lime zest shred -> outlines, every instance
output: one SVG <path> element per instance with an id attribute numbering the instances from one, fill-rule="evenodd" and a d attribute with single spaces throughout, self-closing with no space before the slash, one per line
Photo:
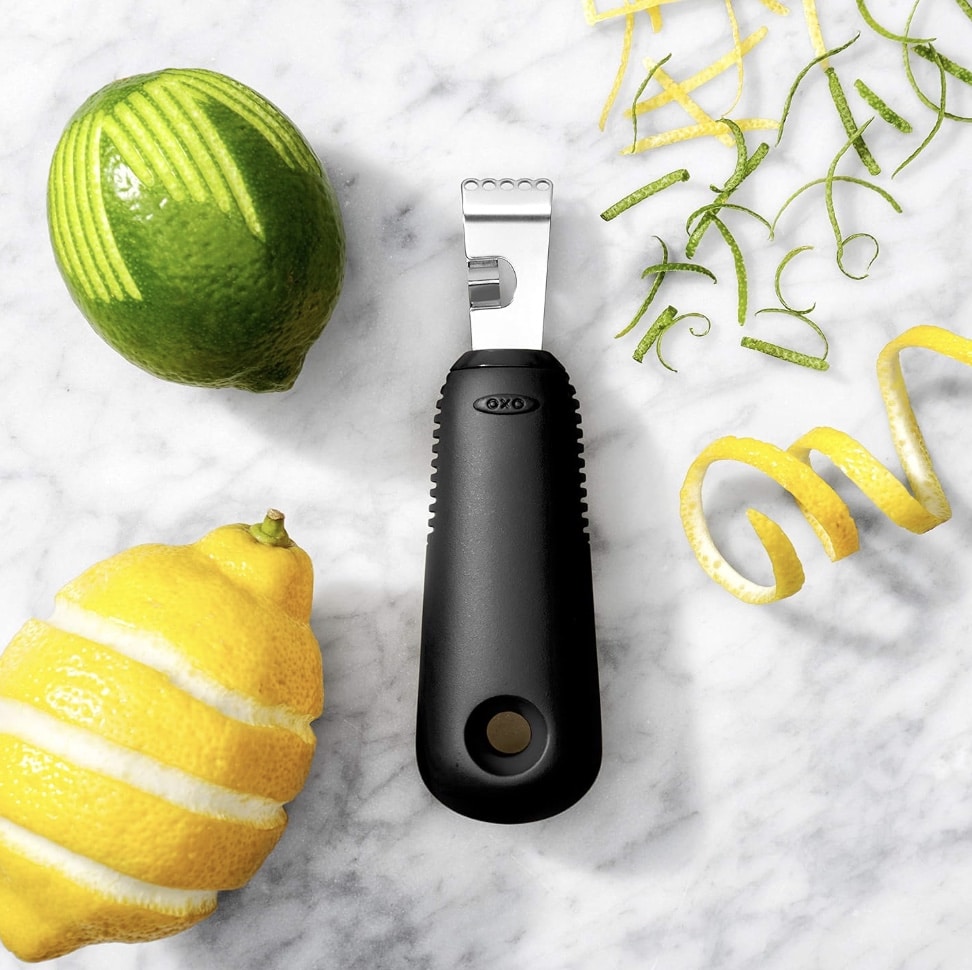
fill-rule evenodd
<path id="1" fill-rule="evenodd" d="M 850 41 L 817 55 L 803 68 L 799 71 L 786 96 L 780 118 L 777 136 L 777 145 L 782 138 L 784 127 L 789 115 L 793 100 L 801 83 L 816 65 L 822 64 L 830 58 L 844 51 L 857 41 L 860 35 L 856 34 Z"/>
<path id="2" fill-rule="evenodd" d="M 936 64 L 946 72 L 966 84 L 972 85 L 972 71 L 962 66 L 941 54 L 930 44 L 915 44 L 912 49 L 917 54 L 923 58 Z"/>
<path id="3" fill-rule="evenodd" d="M 804 353 L 758 338 L 747 336 L 743 336 L 739 342 L 742 347 L 758 351 L 781 360 L 809 368 L 824 371 L 830 367 L 824 358 Z"/>
<path id="4" fill-rule="evenodd" d="M 902 133 L 907 134 L 913 132 L 913 126 L 892 108 L 861 79 L 856 79 L 855 88 L 861 97 L 877 114 L 884 121 Z"/>
<path id="5" fill-rule="evenodd" d="M 831 96 L 846 133 L 851 137 L 851 143 L 855 149 L 861 161 L 870 174 L 875 176 L 881 173 L 881 169 L 863 138 L 861 133 L 866 125 L 858 126 L 854 118 L 841 83 L 833 66 L 828 66 L 825 71 Z"/>
<path id="6" fill-rule="evenodd" d="M 647 198 L 677 183 L 689 180 L 690 176 L 687 169 L 681 168 L 668 173 L 654 180 L 629 194 L 609 207 L 601 213 L 601 218 L 605 221 L 611 221 L 623 212 Z"/>
<path id="7" fill-rule="evenodd" d="M 881 25 L 872 15 L 866 5 L 864 0 L 856 0 L 858 11 L 870 28 L 876 33 L 884 38 L 895 42 L 907 44 L 916 43 L 930 43 L 936 38 L 916 38 L 894 33 Z M 964 2 L 964 0 L 959 0 L 959 2 Z"/>
<path id="8" fill-rule="evenodd" d="M 904 68 L 910 84 L 917 97 L 921 100 L 924 105 L 932 110 L 939 111 L 939 106 L 926 95 L 919 85 L 914 75 L 911 64 L 911 56 L 912 46 L 908 44 L 902 44 L 902 52 Z M 912 22 L 920 4 L 921 0 L 915 0 L 907 19 L 905 30 L 907 35 L 910 31 Z M 972 117 L 956 114 L 946 111 L 943 116 L 949 120 L 965 123 L 972 122 Z"/>
<path id="9" fill-rule="evenodd" d="M 806 183 L 789 196 L 784 202 L 771 224 L 774 235 L 780 217 L 793 201 L 808 190 L 818 185 L 824 185 L 825 203 L 827 214 L 836 242 L 836 260 L 838 267 L 845 276 L 857 280 L 866 278 L 868 272 L 858 275 L 850 273 L 844 265 L 843 258 L 846 247 L 849 242 L 862 238 L 870 239 L 874 243 L 875 252 L 868 263 L 866 269 L 870 268 L 879 253 L 879 245 L 875 237 L 869 233 L 859 232 L 844 236 L 838 221 L 834 199 L 834 185 L 838 182 L 846 182 L 867 188 L 881 196 L 899 214 L 903 209 L 893 196 L 880 186 L 872 182 L 857 177 L 836 175 L 836 169 L 841 159 L 854 142 L 857 136 L 870 124 L 870 120 L 851 135 L 834 157 L 830 165 L 826 176 Z"/>
<path id="10" fill-rule="evenodd" d="M 665 277 L 669 271 L 694 273 L 705 276 L 716 283 L 718 278 L 711 271 L 701 264 L 688 262 L 673 262 L 669 260 L 669 250 L 667 244 L 659 237 L 655 236 L 662 249 L 662 261 L 648 266 L 642 273 L 642 278 L 654 276 L 648 295 L 628 325 L 615 335 L 615 339 L 625 336 L 638 324 L 652 303 Z"/>
<path id="11" fill-rule="evenodd" d="M 785 361 L 809 368 L 823 371 L 829 369 L 829 364 L 826 359 L 829 352 L 829 344 L 823 331 L 806 313 L 784 306 L 777 308 L 765 308 L 757 311 L 756 315 L 773 313 L 788 316 L 798 320 L 810 327 L 819 337 L 823 343 L 823 354 L 813 355 L 791 349 L 762 339 L 745 336 L 740 341 L 741 346 L 758 351 Z"/>
<path id="12" fill-rule="evenodd" d="M 709 187 L 717 195 L 713 202 L 698 209 L 689 216 L 685 227 L 690 236 L 685 249 L 687 258 L 692 259 L 707 229 L 723 208 L 729 208 L 744 212 L 763 222 L 772 231 L 770 224 L 754 211 L 745 207 L 728 204 L 728 200 L 744 181 L 753 173 L 769 152 L 769 146 L 762 142 L 753 153 L 749 155 L 742 129 L 737 122 L 722 118 L 720 123 L 729 128 L 737 153 L 734 170 L 721 188 L 714 185 Z M 695 228 L 690 228 L 697 215 L 699 219 Z"/>
<path id="13" fill-rule="evenodd" d="M 637 144 L 638 140 L 638 113 L 635 108 L 640 97 L 658 69 L 670 60 L 672 55 L 669 53 L 649 69 L 648 73 L 637 89 L 633 98 L 631 110 L 625 114 L 630 114 L 632 121 L 633 134 L 632 141 L 632 151 Z"/>
<path id="14" fill-rule="evenodd" d="M 668 305 L 656 319 L 639 343 L 632 355 L 634 360 L 641 363 L 648 350 L 654 346 L 658 360 L 668 370 L 677 373 L 677 368 L 672 367 L 665 359 L 662 354 L 662 339 L 666 332 L 676 324 L 685 319 L 694 318 L 705 320 L 706 326 L 704 330 L 697 330 L 690 325 L 689 331 L 693 336 L 700 337 L 707 335 L 711 329 L 711 320 L 702 313 L 694 312 L 679 314 L 674 306 Z"/>
<path id="15" fill-rule="evenodd" d="M 814 247 L 810 245 L 803 245 L 792 249 L 783 257 L 777 267 L 774 277 L 774 287 L 775 293 L 782 307 L 798 315 L 807 315 L 815 310 L 817 303 L 812 303 L 809 307 L 800 309 L 791 306 L 782 295 L 782 275 L 784 270 L 795 257 L 801 253 L 812 250 Z"/>
<path id="16" fill-rule="evenodd" d="M 944 122 L 946 115 L 946 97 L 947 91 L 945 66 L 938 52 L 932 49 L 935 63 L 939 70 L 940 80 L 940 99 L 937 107 L 936 118 L 930 131 L 919 145 L 908 157 L 904 159 L 894 171 L 892 177 L 896 175 L 922 153 L 938 133 Z"/>

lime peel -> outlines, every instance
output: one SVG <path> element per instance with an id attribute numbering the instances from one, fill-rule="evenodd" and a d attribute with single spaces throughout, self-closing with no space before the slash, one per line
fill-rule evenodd
<path id="1" fill-rule="evenodd" d="M 717 460 L 737 461 L 762 471 L 790 493 L 834 562 L 858 550 L 857 529 L 844 501 L 811 466 L 810 455 L 815 451 L 826 456 L 896 525 L 919 535 L 950 519 L 951 511 L 910 402 L 900 362 L 902 350 L 921 347 L 972 367 L 972 340 L 936 326 L 922 325 L 911 328 L 887 344 L 878 356 L 876 372 L 880 392 L 885 405 L 894 446 L 908 482 L 908 489 L 858 441 L 838 429 L 818 427 L 803 435 L 786 450 L 756 439 L 725 436 L 708 445 L 689 466 L 680 494 L 680 516 L 689 543 L 705 573 L 742 601 L 753 604 L 765 604 L 784 599 L 803 587 L 804 571 L 792 544 L 776 523 L 751 508 L 747 514 L 773 566 L 774 583 L 768 587 L 749 580 L 726 561 L 711 537 L 702 503 L 702 487 L 706 470 Z"/>

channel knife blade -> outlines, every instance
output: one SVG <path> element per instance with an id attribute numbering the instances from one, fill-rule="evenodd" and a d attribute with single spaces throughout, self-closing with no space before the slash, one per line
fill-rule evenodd
<path id="1" fill-rule="evenodd" d="M 553 184 L 547 179 L 466 179 L 461 186 L 473 349 L 455 361 L 443 386 L 436 419 L 431 524 L 427 547 L 416 731 L 416 759 L 425 784 L 440 801 L 460 814 L 490 822 L 515 823 L 547 818 L 573 805 L 594 784 L 601 762 L 601 726 L 591 566 L 577 400 L 565 369 L 542 345 Z"/>

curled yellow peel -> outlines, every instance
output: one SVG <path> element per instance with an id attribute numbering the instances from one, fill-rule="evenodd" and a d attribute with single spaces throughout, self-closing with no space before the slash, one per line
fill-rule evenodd
<path id="1" fill-rule="evenodd" d="M 857 441 L 844 432 L 823 426 L 810 430 L 785 450 L 753 438 L 722 437 L 705 448 L 689 467 L 680 494 L 680 515 L 689 544 L 706 573 L 743 602 L 758 604 L 774 602 L 794 594 L 804 583 L 804 570 L 791 542 L 775 522 L 752 508 L 746 513 L 773 566 L 774 584 L 766 586 L 747 579 L 725 560 L 710 534 L 703 507 L 702 489 L 705 472 L 716 460 L 741 461 L 769 476 L 792 495 L 833 561 L 858 550 L 857 530 L 848 509 L 832 487 L 811 468 L 810 457 L 814 450 L 826 456 L 895 524 L 914 533 L 924 533 L 947 520 L 951 513 L 908 396 L 900 363 L 901 350 L 914 347 L 930 350 L 972 367 L 972 341 L 940 327 L 917 325 L 888 343 L 877 357 L 877 376 L 895 448 L 911 491 Z"/>

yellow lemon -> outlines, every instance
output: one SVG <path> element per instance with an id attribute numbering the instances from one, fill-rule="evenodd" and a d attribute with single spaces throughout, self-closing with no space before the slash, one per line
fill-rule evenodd
<path id="1" fill-rule="evenodd" d="M 311 560 L 286 534 L 281 513 L 272 510 L 259 526 L 233 525 L 218 528 L 192 545 L 138 545 L 91 567 L 57 593 L 50 620 L 28 620 L 0 656 L 0 939 L 20 960 L 47 960 L 96 941 L 149 941 L 184 930 L 215 910 L 217 891 L 241 886 L 254 874 L 281 836 L 287 820 L 283 805 L 301 791 L 316 747 L 311 722 L 322 712 L 323 690 L 320 649 L 309 624 L 313 585 Z"/>

